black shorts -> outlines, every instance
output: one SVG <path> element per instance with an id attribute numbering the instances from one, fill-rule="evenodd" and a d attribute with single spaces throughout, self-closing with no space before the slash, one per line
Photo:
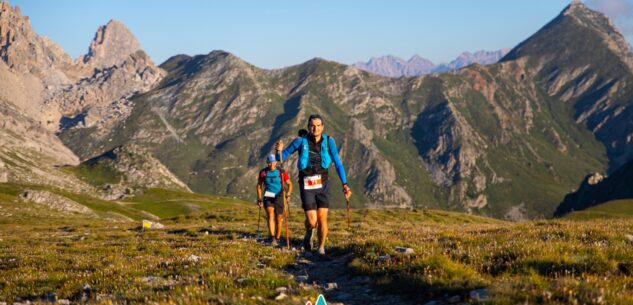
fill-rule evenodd
<path id="1" fill-rule="evenodd" d="M 330 187 L 329 181 L 326 181 L 321 189 L 309 190 L 304 189 L 303 181 L 299 181 L 300 189 L 300 195 L 302 203 L 302 208 L 306 211 L 312 210 L 316 210 L 319 208 L 329 208 L 329 204 L 331 200 Z"/>
<path id="2" fill-rule="evenodd" d="M 267 210 L 268 207 L 274 207 L 275 209 L 275 214 L 278 215 L 283 215 L 284 206 L 283 205 L 283 200 L 282 195 L 279 195 L 273 198 L 271 197 L 264 197 L 263 204 L 264 202 L 264 206 Z"/>

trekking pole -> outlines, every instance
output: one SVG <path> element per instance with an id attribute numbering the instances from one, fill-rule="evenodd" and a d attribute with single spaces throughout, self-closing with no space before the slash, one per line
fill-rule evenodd
<path id="1" fill-rule="evenodd" d="M 261 206 L 258 202 L 258 218 L 257 235 L 257 240 L 260 240 L 261 238 L 260 228 L 261 214 Z"/>
<path id="2" fill-rule="evenodd" d="M 280 169 L 281 183 L 282 187 L 282 191 L 284 210 L 285 225 L 286 233 L 287 249 L 290 250 L 289 234 L 288 223 L 288 212 L 286 199 L 286 195 L 285 182 L 282 175 Z M 283 168 L 283 159 L 282 152 L 279 153 L 280 159 L 280 167 Z"/>
<path id="3" fill-rule="evenodd" d="M 287 201 L 285 206 L 287 206 L 287 215 L 285 216 L 287 220 L 288 221 L 289 221 L 290 207 L 290 203 L 291 202 Z M 280 162 L 280 174 L 282 169 L 283 171 L 283 164 L 284 163 Z M 284 185 L 283 177 L 281 177 L 282 182 L 282 187 L 283 189 Z M 282 175 L 281 173 L 280 175 Z M 285 194 L 283 195 L 285 196 Z M 285 198 L 287 197 L 283 197 Z M 285 173 L 285 170 L 284 171 Z"/>
<path id="4" fill-rule="evenodd" d="M 290 203 L 288 200 L 287 205 L 287 210 L 288 208 L 287 214 L 288 214 L 286 218 L 287 218 L 289 222 L 290 208 Z"/>
<path id="5" fill-rule="evenodd" d="M 348 231 L 350 228 L 350 209 L 349 198 L 346 197 L 347 209 L 347 213 L 348 227 Z"/>

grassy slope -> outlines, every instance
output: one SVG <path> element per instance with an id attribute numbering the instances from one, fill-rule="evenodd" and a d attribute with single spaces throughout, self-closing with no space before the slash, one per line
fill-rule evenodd
<path id="1" fill-rule="evenodd" d="M 75 175 L 80 179 L 94 186 L 102 186 L 105 184 L 116 184 L 120 182 L 122 178 L 122 175 L 112 167 L 112 165 L 105 162 L 100 162 L 93 164 L 81 164 L 77 166 L 66 166 L 62 168 L 64 170 Z"/>
<path id="2" fill-rule="evenodd" d="M 9 184 L 0 184 L 0 197 L 4 199 L 1 203 L 6 210 L 12 210 L 12 218 L 18 218 L 27 223 L 39 222 L 43 215 L 47 215 L 51 211 L 43 206 L 29 203 L 25 203 L 17 199 L 17 196 L 21 190 L 28 189 L 48 191 L 65 197 L 91 209 L 100 217 L 119 219 L 124 218 L 139 219 L 148 218 L 141 211 L 111 202 L 98 199 L 86 194 L 71 193 L 63 190 L 57 189 L 48 186 Z M 53 212 L 51 216 L 64 218 L 68 218 L 68 215 Z M 78 214 L 72 217 L 86 219 L 87 216 Z M 1 221 L 13 221 L 10 217 Z M 28 207 L 25 213 L 22 209 L 22 207 Z"/>
<path id="3" fill-rule="evenodd" d="M 127 206 L 132 208 L 149 212 L 162 218 L 166 218 L 214 210 L 218 208 L 237 207 L 247 207 L 248 203 L 238 200 L 224 197 L 198 194 L 194 194 L 183 192 L 170 191 L 161 189 L 149 189 L 144 192 L 144 194 L 136 196 L 126 200 Z"/>
<path id="4" fill-rule="evenodd" d="M 86 206 L 96 212 L 98 216 L 107 218 L 119 215 L 135 220 L 141 220 L 150 217 L 146 212 L 162 218 L 166 218 L 208 211 L 222 207 L 248 206 L 246 202 L 224 197 L 190 193 L 160 189 L 146 189 L 143 194 L 118 202 L 106 201 L 84 194 L 71 193 L 45 186 L 6 184 L 0 184 L 0 198 L 6 209 L 14 208 L 16 217 L 21 217 L 23 213 L 19 209 L 22 202 L 18 201 L 17 196 L 21 190 L 30 189 L 50 191 Z M 32 204 L 26 204 L 35 207 L 35 212 L 47 213 L 49 209 Z M 24 215 L 25 221 L 31 222 L 33 217 L 39 213 L 28 213 Z M 76 215 L 81 218 L 85 218 L 85 216 Z"/>
<path id="5" fill-rule="evenodd" d="M 0 301 L 13 301 L 17 299 L 41 300 L 54 293 L 59 297 L 80 301 L 83 285 L 89 284 L 92 291 L 87 297 L 98 303 L 117 302 L 137 303 L 157 301 L 161 303 L 192 304 L 206 303 L 247 304 L 274 303 L 275 288 L 286 286 L 290 297 L 280 303 L 297 304 L 317 295 L 314 287 L 301 285 L 282 271 L 294 263 L 293 254 L 276 250 L 254 243 L 252 238 L 257 232 L 257 207 L 224 198 L 151 190 L 124 206 L 130 209 L 143 208 L 151 211 L 167 201 L 177 206 L 186 206 L 194 202 L 204 206 L 213 201 L 215 205 L 202 213 L 182 215 L 160 221 L 168 227 L 164 230 L 138 231 L 139 222 L 113 222 L 64 216 L 27 203 L 11 210 L 18 188 L 1 185 L 0 190 L 1 213 L 27 211 L 23 217 L 0 215 Z M 354 257 L 346 267 L 351 275 L 369 275 L 371 288 L 405 295 L 416 303 L 456 296 L 468 301 L 471 289 L 484 288 L 491 304 L 538 303 L 550 304 L 577 303 L 628 304 L 633 301 L 633 262 L 633 250 L 622 233 L 633 230 L 630 219 L 600 219 L 573 221 L 560 220 L 512 223 L 454 212 L 427 210 L 408 210 L 354 209 L 351 216 L 353 233 L 346 230 L 345 210 L 333 210 L 330 214 L 329 252 L 335 256 L 351 252 Z M 293 208 L 290 220 L 291 238 L 298 244 L 303 231 L 301 210 Z M 409 247 L 416 252 L 411 255 L 401 255 L 394 248 L 398 246 Z M 199 262 L 187 261 L 191 254 L 201 257 Z"/>
<path id="6" fill-rule="evenodd" d="M 576 211 L 572 212 L 565 216 L 565 218 L 577 220 L 587 220 L 605 218 L 628 218 L 633 217 L 633 200 L 616 200 L 600 204 L 596 206 L 580 211 Z"/>
<path id="7" fill-rule="evenodd" d="M 351 275 L 368 275 L 372 288 L 407 295 L 418 303 L 433 299 L 440 300 L 457 295 L 466 301 L 472 289 L 485 288 L 492 305 L 522 302 L 551 304 L 572 303 L 595 303 L 598 298 L 608 304 L 626 304 L 632 301 L 631 257 L 633 252 L 621 233 L 633 229 L 629 221 L 603 220 L 588 222 L 544 221 L 517 224 L 451 212 L 427 210 L 354 210 L 352 214 L 353 235 L 346 230 L 345 211 L 332 211 L 331 217 L 330 253 L 335 256 L 352 251 L 354 258 L 346 267 Z M 163 220 L 166 230 L 138 231 L 138 223 L 122 223 L 114 225 L 99 221 L 86 222 L 80 219 L 67 219 L 48 224 L 0 224 L 0 268 L 4 275 L 0 280 L 0 300 L 11 301 L 17 298 L 36 300 L 55 292 L 58 298 L 80 299 L 83 285 L 89 284 L 92 290 L 91 299 L 95 302 L 97 293 L 103 302 L 147 302 L 152 301 L 195 304 L 211 302 L 250 304 L 273 303 L 277 287 L 287 286 L 290 297 L 281 303 L 298 303 L 318 293 L 310 286 L 302 286 L 283 272 L 294 260 L 291 254 L 259 245 L 250 238 L 256 233 L 257 210 L 254 206 L 239 205 L 223 205 L 206 213 Z M 294 210 L 291 219 L 291 237 L 298 244 L 302 231 L 301 212 Z M 416 252 L 412 255 L 397 254 L 396 246 L 410 247 Z M 192 254 L 202 257 L 196 264 L 185 259 Z"/>

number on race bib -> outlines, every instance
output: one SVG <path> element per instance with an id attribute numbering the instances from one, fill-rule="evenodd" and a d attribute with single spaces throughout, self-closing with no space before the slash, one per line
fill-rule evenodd
<path id="1" fill-rule="evenodd" d="M 321 175 L 314 175 L 312 176 L 308 176 L 304 177 L 304 189 L 307 190 L 321 189 L 323 187 L 321 177 Z"/>

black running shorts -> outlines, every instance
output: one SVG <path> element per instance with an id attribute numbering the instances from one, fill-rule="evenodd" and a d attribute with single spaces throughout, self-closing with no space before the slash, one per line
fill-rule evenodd
<path id="1" fill-rule="evenodd" d="M 329 181 L 326 181 L 324 185 L 321 189 L 305 190 L 304 187 L 303 181 L 299 181 L 300 189 L 300 195 L 302 202 L 302 207 L 304 211 L 315 210 L 319 208 L 329 208 L 329 204 L 331 200 L 330 187 Z"/>
<path id="2" fill-rule="evenodd" d="M 283 215 L 284 206 L 283 205 L 283 199 L 281 194 L 273 198 L 271 197 L 264 197 L 264 206 L 267 210 L 269 206 L 270 207 L 274 207 L 275 209 L 275 214 L 278 215 Z"/>

